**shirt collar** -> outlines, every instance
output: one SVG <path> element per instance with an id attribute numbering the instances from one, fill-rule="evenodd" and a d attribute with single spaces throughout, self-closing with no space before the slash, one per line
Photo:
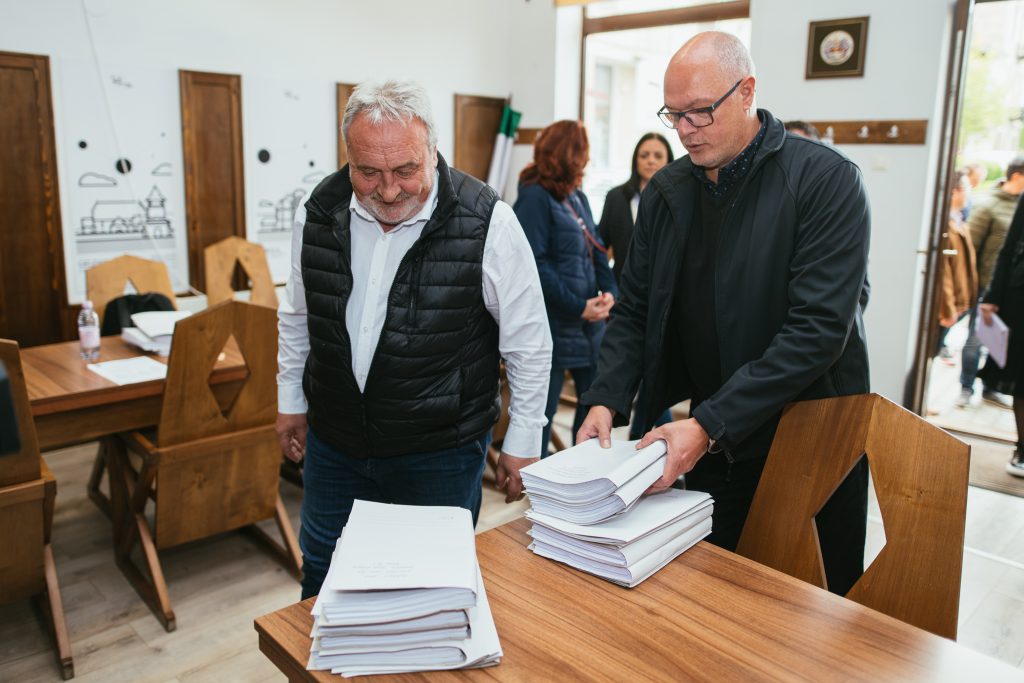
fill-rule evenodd
<path id="1" fill-rule="evenodd" d="M 435 169 L 435 177 L 433 186 L 425 202 L 419 211 L 411 217 L 388 232 L 394 232 L 419 223 L 428 221 L 436 208 L 438 201 L 438 194 L 439 174 Z M 375 225 L 379 230 L 383 231 L 379 223 L 359 201 L 355 193 L 353 192 L 350 203 L 349 209 L 365 221 Z"/>
<path id="2" fill-rule="evenodd" d="M 712 197 L 719 198 L 725 195 L 747 175 L 752 166 L 753 160 L 765 137 L 767 129 L 767 119 L 762 116 L 760 128 L 753 139 L 740 154 L 718 171 L 718 183 L 713 182 L 706 176 L 705 167 L 694 164 L 692 168 L 693 173 Z"/>

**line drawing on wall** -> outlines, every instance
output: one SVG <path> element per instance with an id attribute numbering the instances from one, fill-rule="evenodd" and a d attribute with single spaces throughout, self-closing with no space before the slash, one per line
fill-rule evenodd
<path id="1" fill-rule="evenodd" d="M 88 172 L 81 175 L 78 180 L 78 186 L 88 188 L 105 188 L 116 187 L 118 184 L 115 178 L 94 172 Z"/>
<path id="2" fill-rule="evenodd" d="M 174 237 L 173 228 L 166 214 L 166 199 L 155 184 L 144 201 L 126 200 L 97 200 L 93 205 L 90 215 L 81 219 L 79 229 L 75 234 L 76 242 L 85 243 L 131 239 L 169 239 Z"/>
<path id="3" fill-rule="evenodd" d="M 170 177 L 172 174 L 171 169 L 172 167 L 170 162 L 163 162 L 155 167 L 151 172 L 152 177 L 153 176 Z"/>
<path id="4" fill-rule="evenodd" d="M 309 184 L 314 184 L 318 183 L 325 178 L 327 174 L 321 171 L 312 171 L 303 177 L 302 182 Z"/>
<path id="5" fill-rule="evenodd" d="M 275 202 L 268 200 L 262 200 L 258 203 L 261 209 L 272 209 L 260 212 L 260 222 L 259 233 L 278 233 L 291 231 L 295 212 L 306 191 L 300 188 L 292 191 Z"/>

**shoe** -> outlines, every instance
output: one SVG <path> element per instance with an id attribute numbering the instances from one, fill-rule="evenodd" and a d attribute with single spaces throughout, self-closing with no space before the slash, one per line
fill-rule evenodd
<path id="1" fill-rule="evenodd" d="M 1006 466 L 1006 471 L 1010 474 L 1016 477 L 1020 477 L 1024 478 L 1024 455 L 1020 451 L 1015 449 L 1013 453 L 1010 461 Z"/>
<path id="2" fill-rule="evenodd" d="M 1013 399 L 1009 396 L 993 390 L 985 389 L 982 394 L 983 400 L 1003 408 L 1012 409 L 1013 407 Z"/>
<path id="3" fill-rule="evenodd" d="M 973 395 L 973 390 L 969 388 L 962 388 L 960 393 L 954 403 L 955 407 L 960 408 L 965 408 L 969 407 L 971 399 Z"/>

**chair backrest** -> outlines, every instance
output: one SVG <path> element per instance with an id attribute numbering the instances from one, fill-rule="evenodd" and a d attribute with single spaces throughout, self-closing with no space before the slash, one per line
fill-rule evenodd
<path id="1" fill-rule="evenodd" d="M 941 636 L 955 638 L 961 577 L 970 447 L 901 407 L 875 394 L 794 403 L 785 409 L 738 545 L 737 553 L 805 581 L 827 587 L 814 518 L 862 456 L 866 456 L 882 516 L 886 545 L 845 597 Z"/>
<path id="2" fill-rule="evenodd" d="M 138 294 L 157 292 L 167 297 L 177 309 L 177 303 L 167 268 L 164 263 L 149 260 L 126 254 L 96 265 L 86 270 L 86 280 L 87 298 L 93 302 L 94 308 L 102 320 L 108 302 L 124 294 L 126 284 L 130 281 Z"/>
<path id="3" fill-rule="evenodd" d="M 21 444 L 18 453 L 0 457 L 0 567 L 0 604 L 37 594 L 45 587 L 44 558 L 44 545 L 46 532 L 43 501 L 45 494 L 40 455 L 17 343 L 9 340 L 0 340 L 0 359 L 8 371 Z"/>
<path id="4" fill-rule="evenodd" d="M 38 447 L 36 432 L 28 397 L 27 389 L 17 342 L 10 340 L 0 339 L 0 361 L 5 365 L 8 375 L 20 440 L 20 449 L 17 453 L 0 456 L 0 487 L 39 479 L 41 475 L 40 455 Z"/>
<path id="5" fill-rule="evenodd" d="M 237 236 L 230 236 L 205 248 L 204 253 L 208 304 L 213 305 L 233 298 L 232 281 L 236 263 L 240 264 L 252 284 L 250 303 L 277 308 L 278 302 L 265 251 L 262 246 Z"/>
<path id="6" fill-rule="evenodd" d="M 158 445 L 163 447 L 201 438 L 273 423 L 276 417 L 276 360 L 277 352 L 276 311 L 270 308 L 238 301 L 226 301 L 179 321 L 174 330 L 161 415 L 158 427 Z M 225 415 L 222 411 L 209 383 L 209 378 L 220 353 L 233 335 L 246 362 L 248 373 L 241 390 Z"/>

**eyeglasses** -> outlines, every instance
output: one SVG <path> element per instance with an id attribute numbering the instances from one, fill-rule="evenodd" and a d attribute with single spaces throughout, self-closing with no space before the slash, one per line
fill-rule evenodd
<path id="1" fill-rule="evenodd" d="M 684 111 L 676 111 L 668 109 L 667 105 L 662 107 L 657 114 L 664 125 L 669 128 L 676 128 L 681 119 L 685 119 L 691 126 L 698 128 L 709 126 L 714 123 L 713 113 L 736 89 L 744 79 L 740 79 L 720 98 L 710 106 L 696 108 Z"/>

